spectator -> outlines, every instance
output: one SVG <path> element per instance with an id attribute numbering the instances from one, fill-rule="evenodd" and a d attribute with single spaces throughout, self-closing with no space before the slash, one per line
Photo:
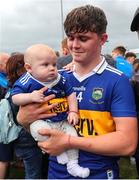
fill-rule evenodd
<path id="1" fill-rule="evenodd" d="M 132 66 L 136 58 L 136 54 L 132 52 L 128 52 L 125 54 L 125 58 L 127 61 L 128 62 L 129 62 Z"/>
<path id="2" fill-rule="evenodd" d="M 57 67 L 58 69 L 62 69 L 62 68 L 71 62 L 72 62 L 72 56 L 70 54 L 67 44 L 67 38 L 64 38 L 61 42 L 61 57 L 58 58 L 57 63 Z"/>
<path id="3" fill-rule="evenodd" d="M 65 56 L 70 54 L 67 44 L 67 38 L 64 38 L 61 42 L 61 55 L 63 56 L 64 55 Z"/>
<path id="4" fill-rule="evenodd" d="M 106 60 L 101 55 L 101 49 L 107 39 L 107 35 L 106 31 L 107 21 L 106 17 L 102 9 L 89 5 L 78 7 L 69 12 L 64 23 L 65 32 L 68 38 L 68 46 L 75 63 L 75 71 L 70 73 L 62 72 L 62 75 L 68 78 L 72 84 L 77 96 L 79 107 L 79 123 L 75 127 L 80 137 L 69 136 L 57 130 L 44 129 L 38 132 L 42 135 L 48 135 L 49 137 L 48 141 L 38 143 L 42 150 L 52 155 L 49 162 L 49 168 L 48 179 L 69 179 L 74 178 L 66 171 L 66 166 L 62 165 L 62 166 L 57 163 L 55 156 L 59 154 L 67 149 L 72 148 L 80 149 L 80 165 L 84 167 L 88 167 L 91 171 L 90 175 L 87 179 L 118 179 L 119 177 L 118 161 L 120 156 L 133 154 L 135 150 L 137 142 L 137 122 L 135 108 L 134 96 L 131 85 L 125 75 L 107 64 Z M 45 111 L 53 106 L 48 106 L 46 108 L 39 108 L 39 105 L 31 104 L 20 108 L 18 115 L 17 121 L 26 126 L 29 123 L 42 117 L 49 116 Z M 47 101 L 53 97 L 47 96 L 45 99 Z M 127 89 L 124 92 L 123 89 Z"/>
<path id="5" fill-rule="evenodd" d="M 115 60 L 118 56 L 123 58 L 125 56 L 126 48 L 123 46 L 119 46 L 115 47 L 112 51 L 112 56 Z"/>
<path id="6" fill-rule="evenodd" d="M 124 58 L 126 50 L 124 46 L 119 46 L 115 47 L 112 51 L 112 56 L 116 62 L 116 68 L 122 72 L 130 79 L 132 78 L 133 73 L 133 69 L 132 65 L 128 62 L 127 62 L 125 58 Z"/>

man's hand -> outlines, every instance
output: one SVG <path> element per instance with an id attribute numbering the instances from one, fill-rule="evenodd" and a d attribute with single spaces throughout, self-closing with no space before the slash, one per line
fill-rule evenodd
<path id="1" fill-rule="evenodd" d="M 38 146 L 42 149 L 42 151 L 46 152 L 52 155 L 58 155 L 65 151 L 68 147 L 68 143 L 69 135 L 67 135 L 62 132 L 55 129 L 43 129 L 39 130 L 39 132 L 40 134 L 45 136 L 49 136 L 48 140 L 43 142 L 38 142 Z"/>
<path id="2" fill-rule="evenodd" d="M 57 103 L 52 104 L 47 106 L 42 106 L 42 104 L 40 103 L 30 103 L 32 104 L 24 105 L 25 106 L 20 106 L 17 116 L 17 119 L 18 123 L 25 127 L 28 127 L 30 123 L 34 122 L 34 121 L 39 119 L 48 118 L 54 116 L 58 115 L 55 113 L 51 113 L 51 114 L 47 112 L 49 111 L 58 105 L 57 104 Z M 44 102 L 47 102 L 52 99 L 55 98 L 55 95 L 49 95 L 44 98 Z M 45 87 L 40 90 L 43 92 L 44 92 L 47 88 Z"/>

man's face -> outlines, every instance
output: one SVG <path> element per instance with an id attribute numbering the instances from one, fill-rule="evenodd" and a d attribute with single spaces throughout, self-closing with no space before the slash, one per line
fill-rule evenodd
<path id="1" fill-rule="evenodd" d="M 107 37 L 106 33 L 103 34 L 99 36 L 96 33 L 92 32 L 88 31 L 90 32 L 77 33 L 73 33 L 71 32 L 68 36 L 68 45 L 70 53 L 71 53 L 73 58 L 75 62 L 86 63 L 90 62 L 91 61 L 96 59 L 100 54 L 102 45 L 106 42 L 107 38 Z"/>

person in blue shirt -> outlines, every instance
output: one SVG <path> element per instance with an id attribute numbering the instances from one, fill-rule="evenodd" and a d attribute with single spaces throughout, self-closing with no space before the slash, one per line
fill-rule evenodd
<path id="1" fill-rule="evenodd" d="M 133 74 L 133 67 L 131 63 L 130 63 L 124 58 L 126 50 L 124 46 L 119 46 L 115 47 L 112 51 L 112 56 L 113 58 L 116 62 L 116 68 L 122 72 L 130 79 L 132 78 Z"/>
<path id="2" fill-rule="evenodd" d="M 130 155 L 134 153 L 137 143 L 137 123 L 135 106 L 133 90 L 127 77 L 120 71 L 108 65 L 107 61 L 105 59 L 101 54 L 102 47 L 107 40 L 108 35 L 106 34 L 107 20 L 105 14 L 101 8 L 91 5 L 86 5 L 72 9 L 68 14 L 64 22 L 64 27 L 68 40 L 68 47 L 74 61 L 74 71 L 69 73 L 61 70 L 61 74 L 65 77 L 69 79 L 76 94 L 79 107 L 79 122 L 75 127 L 79 137 L 70 136 L 54 129 L 43 129 L 39 131 L 40 134 L 49 136 L 48 140 L 43 142 L 38 142 L 39 147 L 44 151 L 52 155 L 49 162 L 49 168 L 48 179 L 71 179 L 75 178 L 68 173 L 65 165 L 58 164 L 55 156 L 61 153 L 67 149 L 74 148 L 80 149 L 79 153 L 79 164 L 84 167 L 88 167 L 90 170 L 90 174 L 86 179 L 119 179 L 119 174 L 118 161 L 120 156 Z M 48 114 L 45 108 L 41 108 L 38 104 L 31 104 L 26 106 L 21 107 L 17 117 L 18 122 L 24 126 L 27 127 L 29 123 L 43 117 L 48 117 Z M 49 101 L 53 96 L 46 96 L 45 101 Z M 47 109 L 51 109 L 55 105 L 47 107 Z"/>

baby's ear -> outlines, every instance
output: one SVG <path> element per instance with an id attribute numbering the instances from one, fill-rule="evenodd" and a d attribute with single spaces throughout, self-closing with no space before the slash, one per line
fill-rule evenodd
<path id="1" fill-rule="evenodd" d="M 25 63 L 24 66 L 27 72 L 31 73 L 32 69 L 31 70 L 31 65 L 29 63 Z"/>

